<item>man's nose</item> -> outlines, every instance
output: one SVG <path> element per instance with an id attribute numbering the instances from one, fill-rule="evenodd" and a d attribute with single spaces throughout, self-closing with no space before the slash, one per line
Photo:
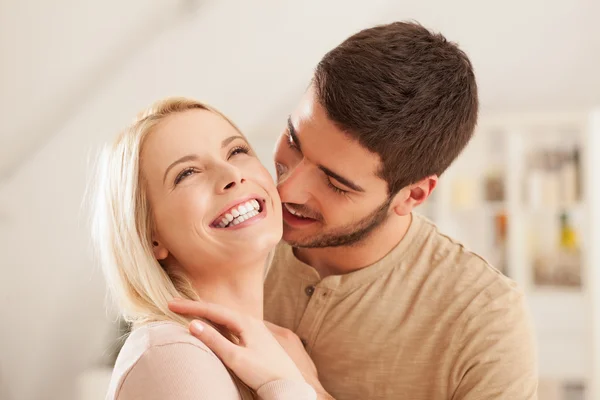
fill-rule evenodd
<path id="1" fill-rule="evenodd" d="M 310 193 L 311 167 L 303 160 L 281 175 L 277 186 L 282 202 L 287 203 L 303 204 L 307 203 L 310 197 Z"/>

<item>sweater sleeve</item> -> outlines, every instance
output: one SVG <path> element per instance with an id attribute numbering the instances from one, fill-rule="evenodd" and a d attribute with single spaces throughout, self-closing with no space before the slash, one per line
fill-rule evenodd
<path id="1" fill-rule="evenodd" d="M 218 358 L 200 347 L 187 343 L 171 343 L 164 345 L 150 347 L 145 351 L 129 371 L 116 395 L 116 400 L 206 400 L 213 399 L 240 400 L 239 392 L 229 373 Z"/>

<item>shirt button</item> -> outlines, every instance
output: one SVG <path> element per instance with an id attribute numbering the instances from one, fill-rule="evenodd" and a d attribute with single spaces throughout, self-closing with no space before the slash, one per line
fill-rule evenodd
<path id="1" fill-rule="evenodd" d="M 312 296 L 315 290 L 315 287 L 313 286 L 310 286 L 306 287 L 305 291 L 306 295 L 310 297 L 311 296 Z"/>

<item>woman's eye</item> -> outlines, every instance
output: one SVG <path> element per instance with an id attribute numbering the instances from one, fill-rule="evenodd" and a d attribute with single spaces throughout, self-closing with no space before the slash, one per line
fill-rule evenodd
<path id="1" fill-rule="evenodd" d="M 236 155 L 241 154 L 249 154 L 250 152 L 250 148 L 246 146 L 237 146 L 231 150 L 229 154 L 228 159 Z"/>
<path id="2" fill-rule="evenodd" d="M 193 168 L 189 168 L 184 170 L 176 177 L 175 181 L 175 185 L 179 184 L 181 181 L 196 172 L 194 170 Z"/>

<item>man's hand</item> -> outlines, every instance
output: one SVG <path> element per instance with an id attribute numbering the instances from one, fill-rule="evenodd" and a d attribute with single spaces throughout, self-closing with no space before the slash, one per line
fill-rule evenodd
<path id="1" fill-rule="evenodd" d="M 336 400 L 328 394 L 319 381 L 317 368 L 305 349 L 301 341 L 297 335 L 290 330 L 271 323 L 267 321 L 264 322 L 267 327 L 299 369 L 307 383 L 313 387 L 317 393 L 318 400 Z"/>

